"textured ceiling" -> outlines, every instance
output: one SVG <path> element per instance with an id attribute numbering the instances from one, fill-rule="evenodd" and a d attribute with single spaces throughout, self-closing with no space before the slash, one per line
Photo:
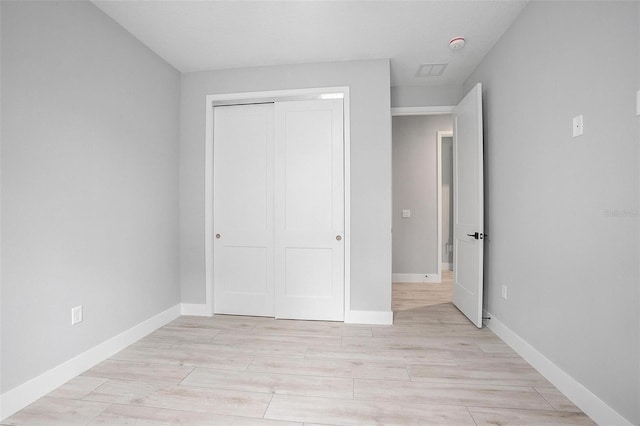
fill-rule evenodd
<path id="1" fill-rule="evenodd" d="M 455 85 L 463 82 L 522 10 L 527 1 L 457 1 L 453 0 L 429 1 L 199 1 L 133 0 L 125 1 L 93 0 L 96 5 L 166 61 L 182 72 L 275 65 L 387 58 L 391 60 L 392 86 Z M 436 77 L 415 77 L 418 66 L 424 63 L 448 63 L 444 75 Z M 455 36 L 465 36 L 467 47 L 458 51 L 450 51 L 448 41 Z"/>

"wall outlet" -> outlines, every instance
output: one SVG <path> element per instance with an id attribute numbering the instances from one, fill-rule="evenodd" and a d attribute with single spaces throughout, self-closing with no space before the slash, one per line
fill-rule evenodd
<path id="1" fill-rule="evenodd" d="M 573 137 L 583 135 L 584 131 L 583 122 L 583 115 L 579 115 L 573 118 Z"/>
<path id="2" fill-rule="evenodd" d="M 403 209 L 402 212 L 402 218 L 410 218 L 411 216 L 411 210 L 409 209 Z"/>
<path id="3" fill-rule="evenodd" d="M 82 305 L 72 308 L 71 313 L 71 324 L 74 325 L 83 321 L 83 310 Z"/>
<path id="4" fill-rule="evenodd" d="M 501 288 L 501 296 L 505 301 L 507 298 L 507 287 L 506 285 L 502 285 Z"/>

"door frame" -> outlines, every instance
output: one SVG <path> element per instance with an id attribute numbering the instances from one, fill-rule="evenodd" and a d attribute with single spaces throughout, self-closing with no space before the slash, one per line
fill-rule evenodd
<path id="1" fill-rule="evenodd" d="M 214 242 L 213 223 L 213 131 L 214 127 L 213 114 L 214 106 L 260 103 L 282 101 L 343 98 L 344 142 L 344 231 L 343 239 L 344 243 L 344 322 L 349 323 L 351 307 L 350 300 L 350 241 L 351 230 L 350 217 L 350 201 L 351 197 L 350 186 L 350 102 L 349 86 L 337 87 L 313 88 L 250 92 L 241 92 L 207 95 L 205 109 L 206 118 L 205 133 L 205 170 L 204 177 L 205 199 L 204 226 L 205 258 L 205 304 L 198 314 L 205 316 L 214 316 L 213 297 L 214 282 L 213 277 L 213 246 Z"/>
<path id="2" fill-rule="evenodd" d="M 453 136 L 453 131 L 438 131 L 436 147 L 437 151 L 437 171 L 436 175 L 437 181 L 437 202 L 438 206 L 437 213 L 437 262 L 437 276 L 435 280 L 430 282 L 440 283 L 442 279 L 442 187 L 441 140 L 442 137 Z M 420 116 L 439 115 L 452 114 L 455 106 L 424 106 L 420 107 L 395 107 L 391 108 L 391 116 Z"/>

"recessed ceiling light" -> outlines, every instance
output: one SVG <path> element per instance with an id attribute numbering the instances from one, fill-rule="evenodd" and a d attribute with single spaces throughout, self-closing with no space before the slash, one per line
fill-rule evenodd
<path id="1" fill-rule="evenodd" d="M 444 72 L 448 64 L 444 63 L 435 63 L 433 64 L 420 64 L 416 73 L 415 77 L 428 77 L 441 76 Z"/>

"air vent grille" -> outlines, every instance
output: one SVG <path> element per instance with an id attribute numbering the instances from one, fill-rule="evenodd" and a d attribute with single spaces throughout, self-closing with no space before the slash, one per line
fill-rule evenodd
<path id="1" fill-rule="evenodd" d="M 444 63 L 434 63 L 432 64 L 420 64 L 416 73 L 416 77 L 430 77 L 441 76 L 444 72 L 448 64 Z"/>

